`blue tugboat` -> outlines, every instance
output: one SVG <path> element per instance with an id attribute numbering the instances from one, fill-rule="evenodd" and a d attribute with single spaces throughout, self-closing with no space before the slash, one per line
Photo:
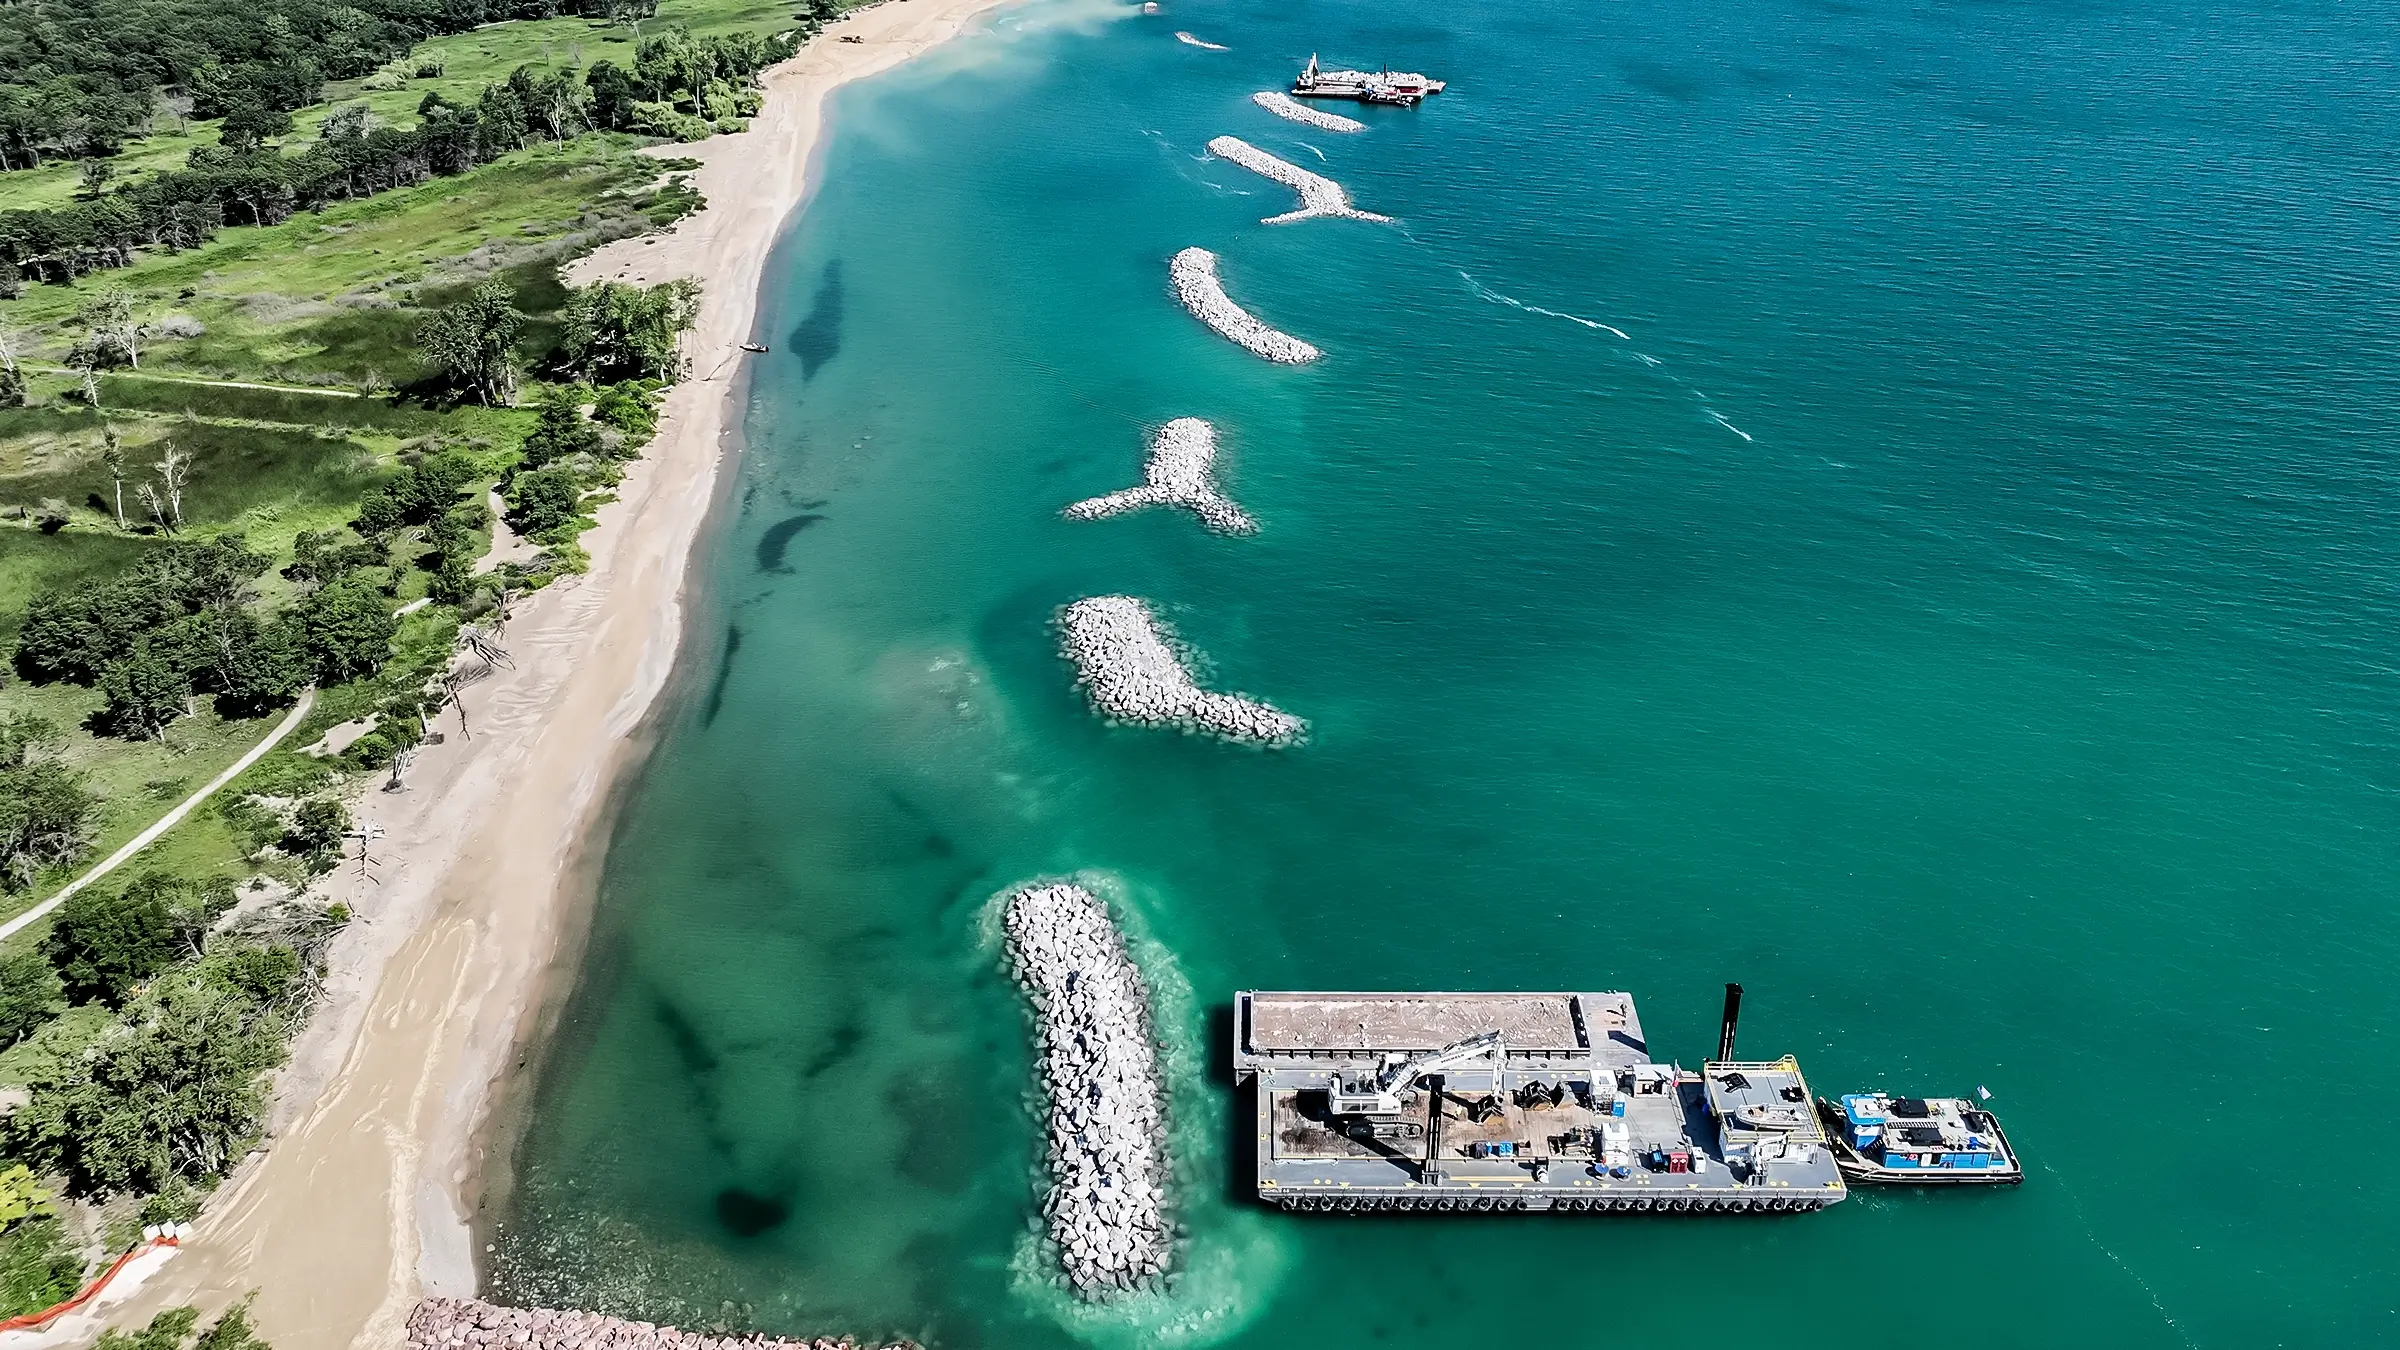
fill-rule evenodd
<path id="1" fill-rule="evenodd" d="M 1835 1161 L 1846 1180 L 1854 1184 L 1943 1185 L 2008 1185 L 2022 1182 L 2023 1170 L 1995 1116 L 1979 1102 L 1955 1098 L 1913 1098 L 1866 1093 L 1844 1095 L 1838 1105 L 1820 1097 L 1816 1105 L 1826 1127 Z"/>

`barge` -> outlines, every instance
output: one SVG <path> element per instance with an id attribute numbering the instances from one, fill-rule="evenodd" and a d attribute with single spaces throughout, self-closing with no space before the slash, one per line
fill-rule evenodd
<path id="1" fill-rule="evenodd" d="M 1299 97 L 1346 100 L 1398 106 L 1412 106 L 1446 89 L 1446 83 L 1415 72 L 1369 71 L 1322 68 L 1314 53 L 1291 87 L 1291 93 Z"/>
<path id="2" fill-rule="evenodd" d="M 1847 1196 L 1844 1178 L 1796 1060 L 1740 1061 L 1731 1056 L 1740 987 L 1729 986 L 1719 1056 L 1694 1071 L 1651 1054 L 1631 996 L 1622 992 L 1494 993 L 1241 992 L 1236 996 L 1232 1071 L 1252 1091 L 1256 1194 L 1284 1210 L 1354 1212 L 1778 1213 L 1820 1209 Z"/>

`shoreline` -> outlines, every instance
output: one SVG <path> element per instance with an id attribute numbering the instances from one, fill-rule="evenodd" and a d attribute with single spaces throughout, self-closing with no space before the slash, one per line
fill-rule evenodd
<path id="1" fill-rule="evenodd" d="M 473 1200 L 485 1194 L 487 1145 L 507 1142 L 513 1124 L 495 1114 L 495 1092 L 524 1059 L 528 1035 L 563 1006 L 562 958 L 588 937 L 589 907 L 622 789 L 653 743 L 654 719 L 679 665 L 692 601 L 691 557 L 722 502 L 720 465 L 738 451 L 751 367 L 737 345 L 753 337 L 765 261 L 814 188 L 830 93 L 845 83 L 884 72 L 957 35 L 1000 0 L 888 0 L 835 22 L 790 60 L 762 74 L 767 99 L 748 131 L 652 152 L 702 161 L 693 176 L 708 205 L 667 232 L 613 242 L 566 268 L 572 282 L 700 277 L 706 289 L 690 343 L 693 370 L 666 398 L 659 434 L 586 537 L 592 568 L 520 601 L 503 640 L 517 666 L 469 689 L 474 738 L 455 734 L 419 757 L 404 794 L 367 793 L 355 816 L 380 828 L 373 881 L 346 865 L 322 890 L 359 914 L 331 955 L 325 998 L 278 1078 L 265 1151 L 252 1153 L 217 1192 L 178 1258 L 98 1317 L 62 1319 L 44 1340 L 86 1341 L 100 1323 L 137 1324 L 159 1309 L 191 1302 L 210 1314 L 256 1288 L 255 1321 L 269 1341 L 290 1347 L 397 1346 L 419 1297 L 477 1294 Z"/>

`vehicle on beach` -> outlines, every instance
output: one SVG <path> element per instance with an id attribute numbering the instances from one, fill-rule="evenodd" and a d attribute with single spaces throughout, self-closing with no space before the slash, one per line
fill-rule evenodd
<path id="1" fill-rule="evenodd" d="M 1853 1184 L 1935 1185 L 2017 1184 L 2023 1180 L 2023 1170 L 1996 1117 L 1981 1102 L 1958 1098 L 1895 1097 L 1880 1093 L 1845 1094 L 1838 1104 L 1820 1097 L 1816 1100 L 1839 1171 Z"/>

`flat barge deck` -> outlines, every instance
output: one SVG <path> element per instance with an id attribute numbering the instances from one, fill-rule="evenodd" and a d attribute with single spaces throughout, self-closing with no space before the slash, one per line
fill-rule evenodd
<path id="1" fill-rule="evenodd" d="M 1721 1056 L 1695 1072 L 1652 1057 L 1630 995 L 1623 993 L 1362 993 L 1242 992 L 1236 998 L 1232 1067 L 1237 1082 L 1253 1087 L 1257 1194 L 1270 1204 L 1301 1211 L 1664 1213 L 1775 1213 L 1818 1209 L 1845 1198 L 1846 1188 L 1796 1060 L 1732 1061 L 1730 1016 Z"/>

